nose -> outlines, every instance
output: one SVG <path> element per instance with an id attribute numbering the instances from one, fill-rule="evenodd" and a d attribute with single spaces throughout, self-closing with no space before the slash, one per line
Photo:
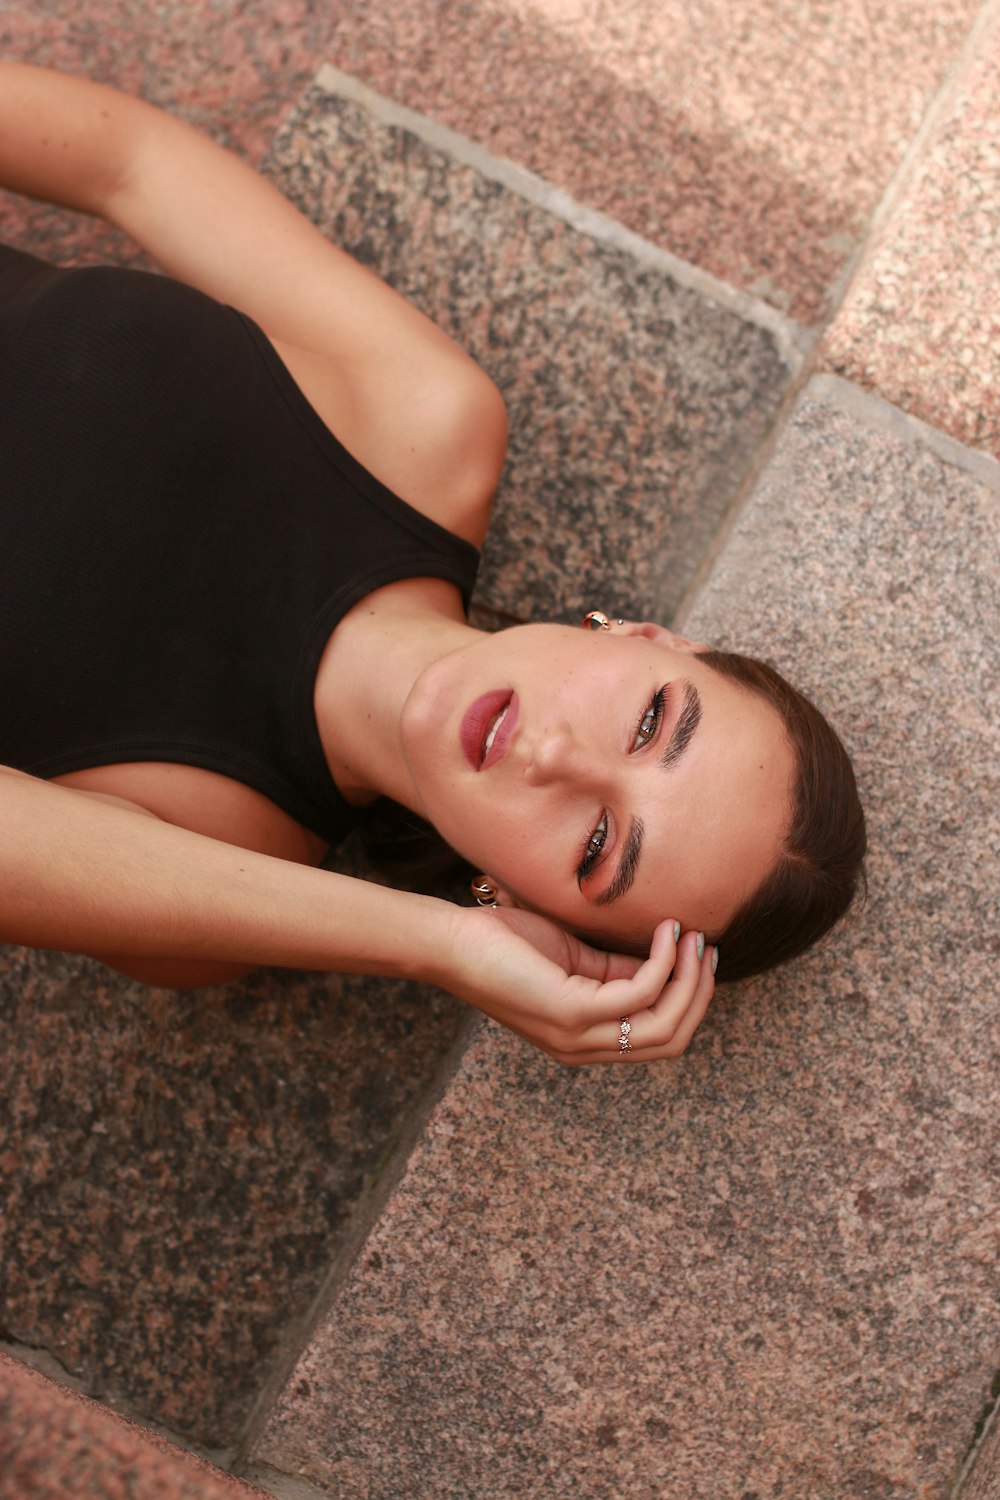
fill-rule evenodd
<path id="1" fill-rule="evenodd" d="M 525 774 L 529 785 L 542 786 L 563 782 L 593 789 L 603 786 L 603 775 L 598 756 L 591 747 L 580 742 L 567 722 L 555 721 L 547 726 L 532 742 Z"/>

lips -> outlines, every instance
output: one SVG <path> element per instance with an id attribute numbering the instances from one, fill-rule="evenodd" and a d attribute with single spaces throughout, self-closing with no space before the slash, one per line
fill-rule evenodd
<path id="1" fill-rule="evenodd" d="M 471 767 L 476 771 L 484 770 L 494 764 L 502 757 L 518 719 L 518 705 L 516 695 L 509 690 L 495 690 L 483 695 L 474 702 L 465 713 L 460 727 L 460 739 L 463 751 Z"/>

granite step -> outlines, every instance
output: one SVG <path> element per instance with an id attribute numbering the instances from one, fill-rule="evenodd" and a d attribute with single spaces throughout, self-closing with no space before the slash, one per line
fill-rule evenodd
<path id="1" fill-rule="evenodd" d="M 680 622 L 690 634 L 774 656 L 834 717 L 856 755 L 872 824 L 871 901 L 837 937 L 790 971 L 744 985 L 718 1003 L 686 1057 L 671 1070 L 568 1075 L 487 1023 L 480 1026 L 354 1266 L 331 1286 L 327 1311 L 245 1452 L 245 1471 L 275 1486 L 291 1475 L 329 1493 L 388 1495 L 786 1496 L 949 1497 L 992 1402 L 996 1358 L 998 1000 L 990 957 L 996 946 L 998 619 L 1000 473 L 977 399 L 998 346 L 988 326 L 966 366 L 974 372 L 945 425 L 983 445 L 970 448 L 855 383 L 818 373 L 799 389 L 762 469 L 687 595 Z M 990 202 L 982 178 L 960 173 L 965 153 L 987 149 L 968 121 L 970 97 L 982 119 L 992 85 L 994 5 L 908 172 L 843 312 L 811 363 L 831 366 L 893 246 L 916 235 L 931 180 L 949 164 L 972 208 Z M 954 249 L 949 328 L 981 297 L 991 262 Z M 876 392 L 881 379 L 914 412 L 941 382 L 934 359 L 902 395 L 889 381 L 893 328 L 919 328 L 898 314 L 881 343 L 882 367 L 864 381 Z M 991 1495 L 995 1460 L 989 1439 L 964 1481 Z"/>
<path id="2" fill-rule="evenodd" d="M 484 622 L 627 607 L 771 651 L 830 708 L 858 750 L 877 833 L 869 911 L 820 956 L 719 1006 L 686 1060 L 673 1070 L 568 1076 L 426 990 L 276 973 L 197 1001 L 117 983 L 86 961 L 7 952 L 0 987 L 6 1041 L 4 1336 L 10 1348 L 47 1348 L 85 1388 L 212 1451 L 280 1495 L 622 1495 L 947 1496 L 989 1400 L 998 1342 L 988 1300 L 996 1266 L 996 1007 L 987 957 L 996 940 L 994 786 L 996 469 L 978 453 L 998 450 L 994 184 L 997 3 L 889 4 L 830 30 L 819 6 L 803 12 L 807 49 L 766 5 L 677 46 L 676 68 L 727 114 L 685 136 L 686 104 L 650 111 L 643 69 L 669 67 L 679 18 L 661 6 L 589 71 L 586 24 L 549 26 L 526 10 L 501 37 L 492 10 L 407 3 L 387 20 L 345 9 L 330 49 L 312 8 L 288 4 L 280 86 L 254 5 L 242 6 L 239 40 L 194 6 L 172 17 L 170 57 L 156 52 L 164 17 L 129 15 L 128 48 L 99 56 L 105 75 L 140 86 L 130 59 L 141 55 L 153 91 L 201 120 L 219 113 L 212 68 L 227 79 L 227 128 L 256 151 L 322 55 L 521 163 L 517 168 L 323 68 L 267 152 L 266 167 L 315 216 L 465 339 L 506 388 L 518 433 L 477 603 Z M 53 29 L 21 3 L 4 14 L 7 32 L 81 68 L 87 28 Z M 83 243 L 121 257 L 123 246 L 40 213 L 30 219 L 40 250 Z M 815 343 L 899 162 L 884 218 L 834 326 Z M 974 1500 L 998 1500 L 995 1430 L 964 1482 Z M 552 104 L 553 131 L 538 133 L 538 96 Z M 764 90 L 786 107 L 735 109 Z M 848 377 L 807 385 L 812 367 Z M 905 420 L 899 406 L 960 439 Z M 927 701 L 943 725 L 931 744 Z"/>

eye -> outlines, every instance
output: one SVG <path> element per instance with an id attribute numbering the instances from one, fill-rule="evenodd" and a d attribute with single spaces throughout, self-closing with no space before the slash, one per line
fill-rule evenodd
<path id="1" fill-rule="evenodd" d="M 594 870 L 599 862 L 608 837 L 608 812 L 603 812 L 598 822 L 591 832 L 584 847 L 576 872 L 578 885 L 582 883 Z"/>
<path id="2" fill-rule="evenodd" d="M 655 738 L 663 717 L 665 697 L 665 690 L 662 686 L 653 696 L 636 728 L 632 751 L 638 750 Z"/>

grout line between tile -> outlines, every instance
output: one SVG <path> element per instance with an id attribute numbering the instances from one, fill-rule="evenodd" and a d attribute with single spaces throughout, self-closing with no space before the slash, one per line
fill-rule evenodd
<path id="1" fill-rule="evenodd" d="M 838 375 L 820 370 L 805 384 L 804 393 L 836 406 L 868 427 L 888 432 L 914 445 L 927 448 L 949 465 L 966 471 L 984 485 L 1000 494 L 1000 462 L 983 451 L 970 448 L 955 438 L 895 405 L 876 393 L 869 391 Z"/>
<path id="2" fill-rule="evenodd" d="M 238 1476 L 245 1479 L 274 1496 L 274 1500 L 331 1500 L 331 1492 L 316 1487 L 310 1482 L 295 1476 L 290 1476 L 268 1464 L 255 1463 L 249 1466 L 245 1474 Z"/>
<path id="3" fill-rule="evenodd" d="M 970 1480 L 974 1479 L 978 1462 L 987 1442 L 994 1430 L 1000 1423 L 1000 1400 L 994 1398 L 992 1407 L 988 1411 L 973 1441 L 962 1465 L 954 1485 L 946 1500 L 962 1500 Z M 995 1393 L 1000 1383 L 1000 1372 L 994 1379 L 993 1389 Z"/>
<path id="4" fill-rule="evenodd" d="M 575 229 L 632 257 L 638 263 L 671 278 L 678 284 L 770 333 L 782 356 L 794 372 L 799 368 L 814 344 L 818 333 L 789 319 L 771 305 L 721 281 L 705 271 L 634 233 L 616 220 L 575 200 L 570 194 L 510 160 L 496 156 L 472 140 L 384 96 L 327 63 L 316 73 L 313 86 L 359 105 L 382 124 L 407 129 L 431 147 L 444 152 Z"/>
<path id="5" fill-rule="evenodd" d="M 137 1427 L 148 1431 L 173 1446 L 207 1462 L 225 1474 L 230 1473 L 235 1451 L 234 1447 L 217 1448 L 196 1443 L 150 1417 L 123 1404 L 114 1404 L 89 1388 L 85 1382 L 70 1372 L 57 1356 L 44 1347 L 21 1344 L 8 1338 L 0 1341 L 0 1352 L 57 1384 L 96 1403 L 110 1414 L 120 1417 Z"/>
<path id="6" fill-rule="evenodd" d="M 750 458 L 742 480 L 690 577 L 669 623 L 674 628 L 684 631 L 686 622 L 753 494 L 776 449 L 781 437 L 791 418 L 802 392 L 814 372 L 813 356 L 807 360 L 801 370 L 789 381 L 769 429 Z"/>
<path id="7" fill-rule="evenodd" d="M 830 303 L 832 313 L 820 332 L 820 341 L 834 321 L 849 292 L 850 287 L 880 247 L 884 233 L 912 186 L 930 143 L 953 107 L 958 94 L 973 65 L 981 54 L 984 39 L 995 26 L 1000 26 L 1000 0 L 986 0 L 969 30 L 964 43 L 947 72 L 872 214 L 866 233 L 831 288 Z"/>

